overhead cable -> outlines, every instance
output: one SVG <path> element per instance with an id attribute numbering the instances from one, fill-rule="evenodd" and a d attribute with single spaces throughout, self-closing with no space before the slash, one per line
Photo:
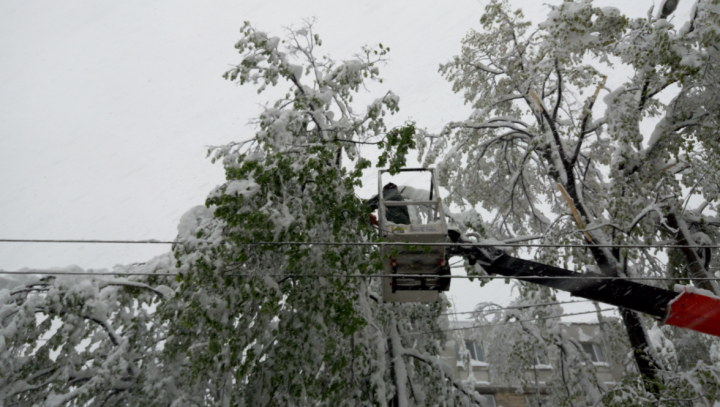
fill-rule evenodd
<path id="1" fill-rule="evenodd" d="M 298 278 L 304 277 L 317 278 L 376 278 L 380 277 L 391 278 L 434 278 L 457 279 L 516 279 L 520 280 L 547 279 L 564 279 L 585 278 L 599 280 L 676 281 L 680 280 L 695 281 L 720 281 L 717 277 L 713 278 L 685 277 L 680 278 L 664 277 L 625 277 L 590 275 L 586 276 L 581 273 L 571 276 L 513 276 L 487 275 L 483 276 L 475 275 L 461 275 L 405 274 L 336 274 L 332 275 L 316 274 L 254 274 L 228 273 L 216 275 L 220 277 L 232 276 L 239 277 L 261 277 Z M 40 270 L 27 269 L 29 270 L 10 271 L 0 270 L 0 275 L 49 275 L 53 276 L 72 275 L 101 276 L 143 276 L 172 277 L 180 275 L 180 273 L 158 273 L 136 272 L 104 272 L 70 271 Z"/>
<path id="2" fill-rule="evenodd" d="M 522 244 L 497 242 L 491 243 L 418 243 L 396 242 L 233 242 L 234 245 L 242 246 L 293 245 L 340 246 L 397 246 L 434 247 L 438 246 L 445 247 L 484 247 L 507 248 L 523 248 L 527 247 L 542 248 L 588 248 L 592 247 L 601 248 L 704 248 L 719 249 L 720 245 L 679 245 L 675 244 L 665 245 L 644 245 L 620 244 L 614 245 L 610 244 L 600 245 L 576 244 Z M 0 243 L 47 243 L 112 244 L 179 244 L 204 242 L 200 239 L 196 242 L 178 241 L 163 241 L 154 239 L 140 240 L 106 240 L 90 239 L 86 240 L 70 239 L 0 239 Z"/>
<path id="3" fill-rule="evenodd" d="M 540 317 L 529 319 L 510 321 L 500 323 L 476 325 L 465 327 L 451 328 L 434 331 L 410 332 L 401 334 L 401 336 L 424 334 L 431 334 L 464 330 L 477 329 L 489 327 L 500 326 L 517 323 L 533 322 L 541 320 L 556 319 L 565 317 L 598 313 L 599 312 L 616 311 L 616 309 L 610 308 L 605 309 L 574 313 L 564 314 L 557 316 L 552 316 Z"/>
<path id="4" fill-rule="evenodd" d="M 446 313 L 442 313 L 438 315 L 444 316 L 448 315 L 471 314 L 478 314 L 495 312 L 504 310 L 529 308 L 533 307 L 548 306 L 566 304 L 591 302 L 591 300 L 580 300 L 578 301 L 571 301 L 553 302 L 534 304 L 528 305 L 512 306 L 496 308 L 488 309 L 484 309 L 476 311 L 454 312 Z"/>

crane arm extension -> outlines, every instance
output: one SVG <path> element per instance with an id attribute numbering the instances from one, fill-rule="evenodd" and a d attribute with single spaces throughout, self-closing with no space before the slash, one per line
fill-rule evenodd
<path id="1" fill-rule="evenodd" d="M 488 273 L 515 278 L 569 292 L 574 296 L 580 297 L 644 313 L 652 316 L 663 323 L 693 330 L 720 337 L 720 299 L 710 293 L 705 294 L 693 287 L 685 287 L 680 293 L 623 279 L 608 279 L 605 275 L 589 272 L 581 273 L 510 256 L 495 248 L 474 248 L 468 249 L 460 248 L 458 252 L 473 262 L 477 260 Z"/>
<path id="2" fill-rule="evenodd" d="M 569 270 L 504 255 L 499 258 L 490 265 L 483 267 L 487 272 L 515 278 L 569 292 L 573 295 L 584 298 L 630 309 L 651 315 L 657 318 L 664 318 L 667 313 L 667 306 L 679 293 L 622 279 L 608 279 L 604 276 L 596 273 L 579 273 Z"/>

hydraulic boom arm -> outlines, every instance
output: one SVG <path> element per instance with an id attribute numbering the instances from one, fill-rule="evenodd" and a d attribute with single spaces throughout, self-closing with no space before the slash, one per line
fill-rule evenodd
<path id="1" fill-rule="evenodd" d="M 447 249 L 449 255 L 461 255 L 466 258 L 473 264 L 478 261 L 488 273 L 515 278 L 569 292 L 574 296 L 580 297 L 621 307 L 651 315 L 663 323 L 693 330 L 720 337 L 720 299 L 710 293 L 706 295 L 693 287 L 686 287 L 679 292 L 651 286 L 620 278 L 611 278 L 601 274 L 589 272 L 581 273 L 509 256 L 501 250 L 491 247 L 468 247 L 454 246 Z"/>

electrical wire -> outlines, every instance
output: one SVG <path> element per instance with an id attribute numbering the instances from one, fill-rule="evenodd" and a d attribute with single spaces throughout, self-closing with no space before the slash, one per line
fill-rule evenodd
<path id="1" fill-rule="evenodd" d="M 233 242 L 233 244 L 242 246 L 265 245 L 305 245 L 328 246 L 408 246 L 435 247 L 439 246 L 446 247 L 472 247 L 521 248 L 527 247 L 542 248 L 588 248 L 592 247 L 601 248 L 704 248 L 719 249 L 720 245 L 630 245 L 626 244 L 610 245 L 560 244 L 534 244 L 496 243 L 491 244 L 487 243 L 419 243 L 397 242 Z M 80 240 L 54 239 L 0 239 L 0 243 L 60 243 L 123 244 L 175 244 L 190 243 L 185 241 L 163 241 L 154 239 L 140 240 L 100 240 L 96 239 Z"/>
<path id="2" fill-rule="evenodd" d="M 580 303 L 591 302 L 591 300 L 581 300 L 577 301 L 572 301 L 554 302 L 535 304 L 530 305 L 514 306 L 503 307 L 477 311 L 454 312 L 438 314 L 444 316 L 450 315 L 469 314 L 488 313 L 512 309 L 521 309 L 534 307 L 545 306 L 559 305 L 563 304 Z"/>
<path id="3" fill-rule="evenodd" d="M 679 280 L 698 281 L 720 281 L 720 278 L 707 278 L 689 277 L 685 278 L 659 277 L 620 277 L 591 275 L 593 276 L 585 276 L 581 273 L 571 276 L 502 276 L 498 275 L 486 276 L 461 276 L 426 274 L 398 274 L 394 275 L 382 274 L 325 275 L 319 274 L 251 274 L 230 273 L 218 275 L 222 277 L 228 276 L 247 277 L 261 277 L 298 278 L 302 277 L 323 278 L 376 278 L 380 277 L 389 278 L 433 278 L 456 279 L 512 279 L 525 280 L 566 279 L 585 278 L 595 280 L 617 280 L 640 281 L 675 281 Z M 0 275 L 49 275 L 53 276 L 70 275 L 105 276 L 146 276 L 171 277 L 180 275 L 180 273 L 153 273 L 131 272 L 104 272 L 37 270 L 30 270 L 10 271 L 0 270 Z"/>
<path id="4" fill-rule="evenodd" d="M 49 275 L 82 275 L 103 276 L 107 275 L 116 276 L 135 276 L 139 275 L 144 276 L 171 277 L 179 275 L 179 273 L 124 273 L 102 272 L 95 273 L 89 272 L 59 272 L 30 270 L 16 271 L 8 271 L 0 270 L 0 274 L 23 275 L 36 275 L 40 274 Z M 541 306 L 546 306 L 575 303 L 592 302 L 589 300 L 582 300 L 578 301 L 570 301 L 546 303 L 520 306 L 514 306 L 498 308 L 486 311 L 475 311 L 444 313 L 438 314 L 442 316 L 473 313 L 486 313 L 514 309 L 520 309 Z M 565 314 L 558 316 L 537 318 L 529 320 L 509 321 L 505 323 L 473 326 L 430 332 L 420 332 L 425 334 L 478 328 L 483 327 L 502 325 L 513 323 L 529 322 L 533 321 L 594 313 L 599 311 L 590 311 L 581 313 Z M 261 276 L 282 277 L 336 277 L 340 278 L 345 277 L 365 277 L 369 278 L 384 277 L 389 277 L 386 275 L 338 275 L 330 276 L 298 274 L 293 275 L 289 274 L 265 274 Z M 433 277 L 456 278 L 506 278 L 508 277 L 494 276 L 435 276 Z M 234 276 L 254 276 L 258 277 L 262 275 L 246 275 L 230 274 Z M 611 311 L 614 309 L 604 309 L 599 312 Z"/>
<path id="5" fill-rule="evenodd" d="M 112 240 L 90 239 L 86 240 L 78 239 L 0 239 L 0 242 L 8 243 L 95 243 L 118 244 L 168 244 L 183 243 L 180 241 L 163 241 L 154 239 L 138 240 Z"/>
<path id="6" fill-rule="evenodd" d="M 574 313 L 564 314 L 557 316 L 551 316 L 534 318 L 530 319 L 510 321 L 492 324 L 476 325 L 465 327 L 451 328 L 434 331 L 414 332 L 405 333 L 400 335 L 401 336 L 424 334 L 435 334 L 445 332 L 449 332 L 481 328 L 499 326 L 517 323 L 532 322 L 542 320 L 555 319 L 572 316 L 591 314 L 599 312 L 616 311 L 616 309 L 610 308 L 605 309 Z"/>

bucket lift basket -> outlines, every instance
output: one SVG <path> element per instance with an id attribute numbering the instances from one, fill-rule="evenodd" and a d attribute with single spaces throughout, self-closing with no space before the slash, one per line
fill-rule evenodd
<path id="1" fill-rule="evenodd" d="M 430 172 L 430 187 L 426 200 L 416 200 L 406 198 L 402 201 L 384 200 L 382 175 L 389 170 L 379 170 L 378 179 L 378 223 L 381 236 L 387 242 L 417 243 L 418 247 L 388 245 L 382 246 L 383 274 L 389 277 L 381 277 L 382 297 L 384 302 L 435 302 L 438 298 L 439 292 L 449 290 L 450 278 L 436 277 L 440 275 L 451 275 L 445 245 L 422 246 L 423 243 L 443 244 L 448 242 L 448 231 L 442 203 L 439 192 L 435 169 L 418 168 L 416 169 L 401 169 L 400 172 Z M 396 224 L 387 220 L 387 212 L 389 208 L 406 206 L 410 214 L 411 224 Z M 432 277 L 422 277 L 425 273 Z M 400 188 L 401 195 L 404 190 Z"/>

